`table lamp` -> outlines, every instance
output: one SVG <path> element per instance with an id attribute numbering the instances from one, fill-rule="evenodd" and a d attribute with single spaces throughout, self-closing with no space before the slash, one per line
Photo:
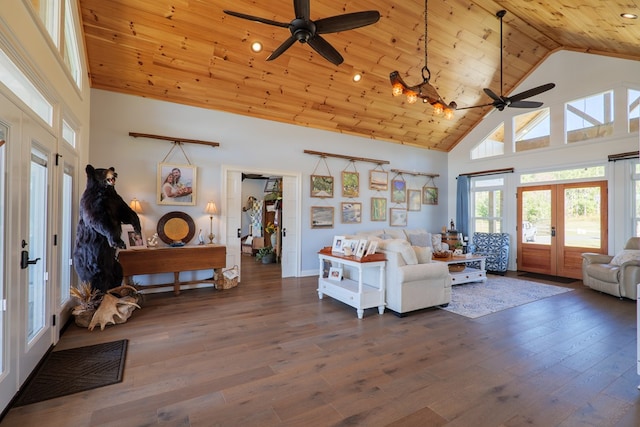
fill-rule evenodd
<path id="1" fill-rule="evenodd" d="M 206 206 L 205 210 L 205 214 L 206 213 L 210 215 L 210 232 L 209 237 L 208 235 L 210 241 L 209 244 L 213 244 L 213 240 L 215 237 L 212 230 L 213 216 L 217 213 L 217 209 L 216 205 L 213 201 L 209 201 Z"/>

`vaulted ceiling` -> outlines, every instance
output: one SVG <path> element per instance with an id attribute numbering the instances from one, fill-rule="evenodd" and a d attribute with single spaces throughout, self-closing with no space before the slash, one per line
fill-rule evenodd
<path id="1" fill-rule="evenodd" d="M 424 63 L 424 0 L 382 1 L 348 1 L 310 0 L 311 20 L 357 11 L 378 10 L 382 17 L 374 25 L 322 36 L 345 57 L 341 65 L 335 66 L 316 53 L 307 45 L 296 43 L 273 62 L 264 59 L 291 35 L 287 29 L 241 19 L 223 14 L 225 9 L 288 23 L 294 18 L 293 0 L 248 1 L 184 0 L 80 0 L 91 85 L 96 88 L 387 141 L 448 152 L 478 123 L 491 107 L 458 110 L 451 121 L 434 114 L 430 104 L 408 104 L 404 98 L 392 96 L 388 73 L 397 70 L 408 85 L 421 83 Z M 500 24 L 495 12 L 507 9 L 504 19 L 504 92 L 505 96 L 549 55 L 560 48 L 640 60 L 640 19 L 629 20 L 619 17 L 624 12 L 640 13 L 637 1 L 567 0 L 431 0 L 428 9 L 428 63 L 432 84 L 446 102 L 454 101 L 461 107 L 491 102 L 482 89 L 487 87 L 500 94 Z M 262 52 L 253 54 L 249 44 L 257 40 L 265 44 Z M 352 78 L 355 73 L 362 73 L 362 79 L 356 83 Z M 544 93 L 531 100 L 544 101 Z"/>

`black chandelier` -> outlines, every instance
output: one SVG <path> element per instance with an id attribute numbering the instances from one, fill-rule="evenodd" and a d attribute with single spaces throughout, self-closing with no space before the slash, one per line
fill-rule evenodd
<path id="1" fill-rule="evenodd" d="M 393 96 L 406 95 L 408 104 L 415 104 L 419 97 L 423 103 L 428 103 L 433 106 L 435 115 L 444 115 L 445 118 L 452 119 L 457 106 L 453 100 L 447 105 L 434 87 L 429 83 L 431 74 L 428 68 L 427 33 L 427 6 L 428 0 L 425 0 L 425 10 L 424 15 L 425 31 L 424 42 L 425 64 L 422 70 L 423 81 L 415 86 L 408 86 L 400 76 L 398 71 L 394 71 L 390 73 L 390 81 L 392 85 L 392 92 Z"/>

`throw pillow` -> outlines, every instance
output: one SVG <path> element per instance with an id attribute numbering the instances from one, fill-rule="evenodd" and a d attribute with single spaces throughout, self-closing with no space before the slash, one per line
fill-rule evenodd
<path id="1" fill-rule="evenodd" d="M 439 252 L 443 251 L 442 240 L 442 235 L 440 234 L 432 234 L 432 247 L 434 252 Z"/>
<path id="2" fill-rule="evenodd" d="M 430 233 L 408 233 L 408 239 L 412 246 L 428 247 L 432 249 L 432 238 Z"/>
<path id="3" fill-rule="evenodd" d="M 626 249 L 615 255 L 614 257 L 610 262 L 610 264 L 619 266 L 630 260 L 640 260 L 640 250 Z"/>
<path id="4" fill-rule="evenodd" d="M 412 246 L 418 262 L 418 264 L 424 264 L 429 263 L 431 262 L 432 254 L 431 249 L 428 247 L 416 246 Z"/>
<path id="5" fill-rule="evenodd" d="M 388 251 L 400 253 L 404 261 L 408 265 L 414 265 L 419 264 L 415 253 L 409 242 L 403 239 L 389 239 L 387 240 L 382 240 L 380 243 L 380 248 Z"/>

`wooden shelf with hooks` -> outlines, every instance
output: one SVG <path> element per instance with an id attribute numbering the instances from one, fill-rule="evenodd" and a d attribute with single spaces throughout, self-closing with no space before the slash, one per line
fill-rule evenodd
<path id="1" fill-rule="evenodd" d="M 379 165 L 389 164 L 391 162 L 384 160 L 380 160 L 361 157 L 352 156 L 337 154 L 328 153 L 324 152 L 309 150 L 304 150 L 304 153 L 313 155 L 317 155 L 321 157 L 331 157 L 344 159 L 352 161 L 357 161 L 373 163 Z"/>
<path id="2" fill-rule="evenodd" d="M 441 175 L 437 174 L 420 172 L 409 171 L 396 169 L 389 170 L 393 173 L 399 174 L 403 174 L 415 176 L 424 176 L 432 178 L 438 177 Z"/>
<path id="3" fill-rule="evenodd" d="M 177 144 L 186 143 L 191 143 L 211 146 L 212 147 L 217 147 L 220 145 L 218 142 L 214 142 L 198 140 L 181 138 L 148 134 L 143 133 L 129 132 L 129 136 L 136 138 L 141 137 L 161 140 L 170 141 Z"/>

